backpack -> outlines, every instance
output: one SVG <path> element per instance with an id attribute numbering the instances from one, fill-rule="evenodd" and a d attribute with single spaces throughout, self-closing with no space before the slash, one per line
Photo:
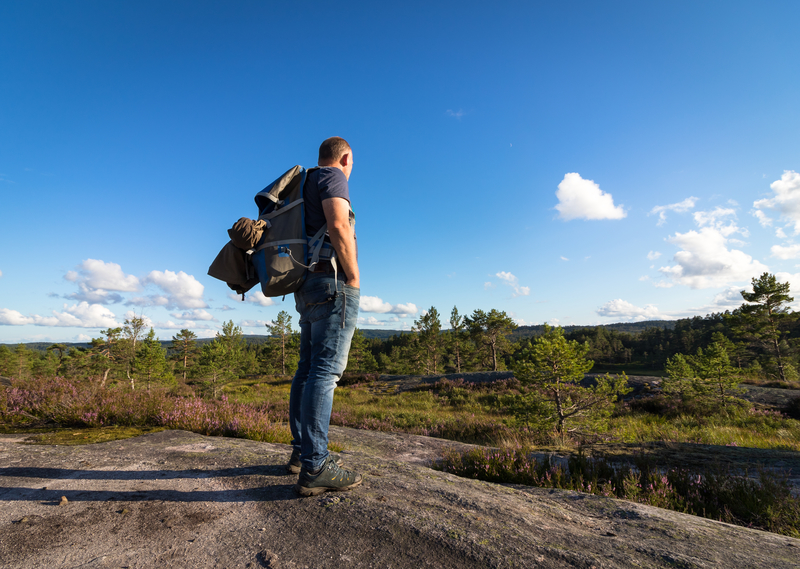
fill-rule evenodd
<path id="1" fill-rule="evenodd" d="M 226 245 L 209 268 L 209 275 L 226 282 L 228 286 L 242 296 L 256 284 L 260 283 L 263 294 L 268 297 L 282 296 L 297 291 L 305 280 L 307 272 L 321 260 L 329 260 L 336 271 L 335 251 L 326 239 L 327 223 L 313 236 L 306 236 L 303 190 L 308 173 L 318 168 L 307 170 L 298 165 L 293 167 L 272 183 L 256 194 L 255 201 L 258 208 L 258 221 L 253 222 L 247 235 L 251 240 L 252 248 L 246 250 L 235 245 L 233 240 Z M 251 221 L 242 218 L 234 227 L 241 226 L 243 221 Z M 252 229 L 257 223 L 258 231 Z"/>

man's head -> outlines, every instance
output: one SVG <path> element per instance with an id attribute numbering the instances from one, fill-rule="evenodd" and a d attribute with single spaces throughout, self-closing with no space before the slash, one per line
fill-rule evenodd
<path id="1" fill-rule="evenodd" d="M 334 167 L 343 171 L 348 181 L 353 167 L 353 154 L 350 145 L 342 137 L 332 137 L 324 140 L 319 149 L 318 166 Z"/>

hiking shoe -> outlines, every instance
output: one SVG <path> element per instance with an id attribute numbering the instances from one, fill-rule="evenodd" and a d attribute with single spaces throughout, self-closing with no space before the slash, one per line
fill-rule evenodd
<path id="1" fill-rule="evenodd" d="M 288 473 L 294 474 L 298 474 L 301 472 L 302 466 L 300 459 L 300 452 L 294 448 L 290 460 L 286 467 Z M 329 455 L 336 464 L 338 466 L 342 466 L 343 462 L 342 458 L 338 455 L 329 453 Z"/>
<path id="2" fill-rule="evenodd" d="M 363 480 L 362 476 L 358 473 L 340 468 L 329 455 L 318 474 L 312 474 L 303 468 L 301 472 L 298 481 L 294 488 L 296 492 L 303 496 L 314 496 L 329 491 L 344 491 L 349 490 L 361 484 Z"/>

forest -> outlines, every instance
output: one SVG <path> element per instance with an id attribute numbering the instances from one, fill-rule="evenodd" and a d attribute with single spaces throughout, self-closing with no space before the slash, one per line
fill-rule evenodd
<path id="1" fill-rule="evenodd" d="M 281 311 L 262 337 L 245 339 L 240 328 L 229 320 L 211 341 L 199 340 L 193 331 L 182 329 L 167 342 L 162 342 L 151 329 L 147 330 L 143 318 L 132 317 L 122 327 L 105 329 L 84 348 L 55 343 L 42 350 L 29 349 L 24 343 L 14 346 L 0 345 L 0 375 L 19 378 L 50 376 L 94 378 L 102 385 L 124 381 L 132 387 L 181 382 L 207 382 L 212 388 L 223 380 L 256 375 L 292 375 L 297 366 L 299 335 L 288 312 Z M 593 370 L 654 375 L 665 375 L 669 363 L 680 355 L 695 359 L 713 345 L 722 350 L 740 379 L 775 386 L 795 386 L 800 366 L 800 313 L 790 310 L 789 283 L 780 283 L 773 275 L 766 273 L 753 281 L 753 292 L 742 291 L 743 304 L 735 310 L 688 318 L 629 332 L 623 325 L 563 328 L 563 336 L 586 347 L 586 358 L 594 362 Z M 544 332 L 545 326 L 519 328 L 505 312 L 493 309 L 462 316 L 455 306 L 446 317 L 432 306 L 417 319 L 411 332 L 397 333 L 389 337 L 371 337 L 358 329 L 353 338 L 346 374 L 429 375 L 515 369 L 535 338 Z"/>

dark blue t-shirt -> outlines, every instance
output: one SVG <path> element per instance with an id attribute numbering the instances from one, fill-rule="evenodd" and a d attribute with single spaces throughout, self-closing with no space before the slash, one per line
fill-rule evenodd
<path id="1" fill-rule="evenodd" d="M 344 173 L 337 168 L 329 167 L 322 167 L 311 172 L 306 179 L 303 194 L 306 218 L 305 217 L 307 235 L 313 236 L 326 222 L 322 204 L 323 200 L 335 197 L 343 198 L 350 202 L 348 185 L 348 181 Z"/>

